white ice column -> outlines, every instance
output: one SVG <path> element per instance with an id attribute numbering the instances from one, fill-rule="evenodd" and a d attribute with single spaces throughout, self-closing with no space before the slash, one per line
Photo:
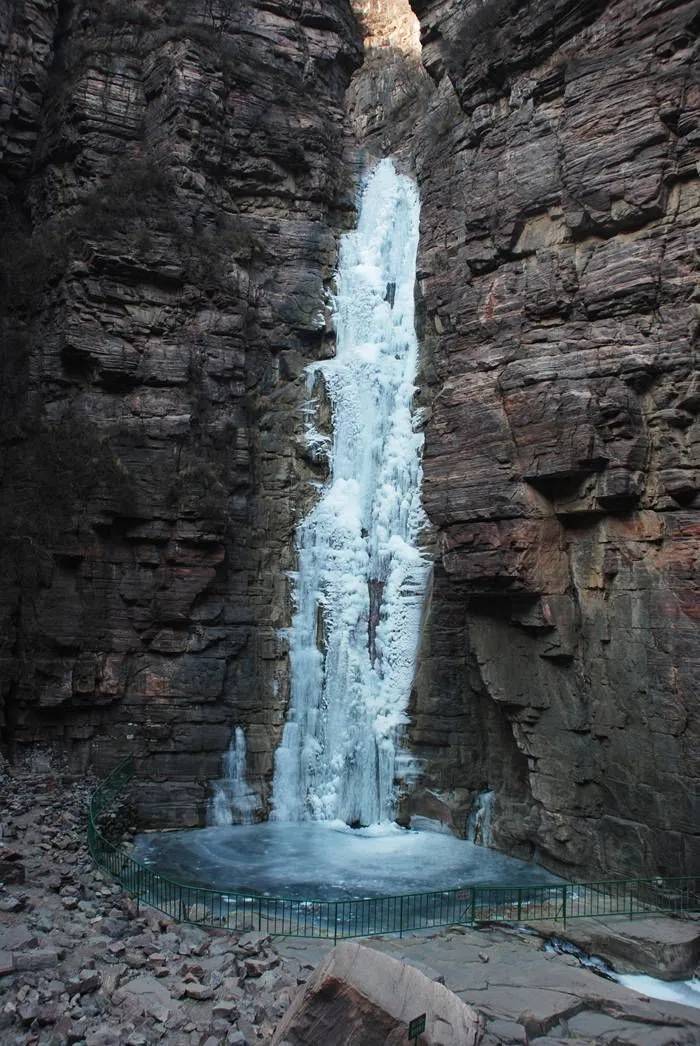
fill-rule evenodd
<path id="1" fill-rule="evenodd" d="M 428 564 L 416 545 L 424 519 L 420 501 L 422 436 L 415 428 L 412 408 L 417 361 L 417 343 L 414 326 L 414 287 L 420 201 L 414 181 L 397 172 L 391 160 L 383 160 L 373 169 L 362 191 L 357 229 L 342 236 L 336 304 L 337 357 L 313 366 L 322 374 L 332 407 L 333 429 L 329 479 L 316 506 L 297 532 L 298 569 L 294 577 L 295 612 L 290 630 L 291 700 L 282 742 L 276 754 L 272 815 L 279 820 L 342 818 L 349 823 L 373 824 L 393 816 L 396 756 L 413 680 Z"/>

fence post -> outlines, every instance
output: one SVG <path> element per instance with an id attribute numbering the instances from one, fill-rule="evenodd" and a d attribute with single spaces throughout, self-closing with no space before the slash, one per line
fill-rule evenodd
<path id="1" fill-rule="evenodd" d="M 258 902 L 258 931 L 261 932 L 262 918 L 262 899 L 263 898 L 259 897 Z"/>
<path id="2" fill-rule="evenodd" d="M 517 920 L 519 924 L 521 920 L 522 895 L 522 891 L 521 887 L 518 887 L 517 906 Z"/>
<path id="3" fill-rule="evenodd" d="M 633 891 L 632 884 L 630 884 L 629 891 L 629 916 L 632 920 L 633 912 Z M 639 884 L 637 883 L 637 889 Z"/>
<path id="4" fill-rule="evenodd" d="M 338 912 L 338 903 L 337 900 L 334 904 L 334 944 L 338 943 L 337 942 L 337 934 Z"/>
<path id="5" fill-rule="evenodd" d="M 565 884 L 562 888 L 563 893 L 562 902 L 562 918 L 563 926 L 566 927 L 567 913 L 567 885 Z"/>
<path id="6" fill-rule="evenodd" d="M 471 920 L 472 924 L 476 923 L 476 906 L 475 908 L 476 900 L 476 888 L 472 886 L 471 891 Z"/>
<path id="7" fill-rule="evenodd" d="M 403 917 L 404 899 L 403 894 L 400 898 L 400 939 L 403 935 Z"/>

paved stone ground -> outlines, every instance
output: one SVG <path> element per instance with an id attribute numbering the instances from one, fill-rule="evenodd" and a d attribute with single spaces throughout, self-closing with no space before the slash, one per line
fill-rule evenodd
<path id="1" fill-rule="evenodd" d="M 37 755 L 29 765 L 0 775 L 0 996 L 0 1043 L 4 1046 L 251 1046 L 266 1044 L 296 990 L 332 945 L 324 942 L 269 938 L 253 932 L 240 936 L 178 924 L 151 909 L 140 909 L 92 865 L 85 846 L 87 800 L 92 782 L 72 783 Z M 411 963 L 445 984 L 487 1016 L 488 1030 L 483 1046 L 535 1042 L 539 1046 L 599 1044 L 615 1046 L 700 1046 L 700 1011 L 640 997 L 581 968 L 574 957 L 544 953 L 541 939 L 496 929 L 454 930 L 441 934 L 428 933 L 367 941 L 371 946 Z"/>

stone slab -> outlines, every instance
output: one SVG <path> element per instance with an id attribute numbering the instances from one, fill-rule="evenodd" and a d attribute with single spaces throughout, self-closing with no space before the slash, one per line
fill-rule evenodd
<path id="1" fill-rule="evenodd" d="M 551 1035 L 556 1042 L 559 1030 L 581 1014 L 602 1014 L 616 1033 L 619 1028 L 621 1042 L 638 1045 L 635 1039 L 625 1038 L 630 1026 L 637 1027 L 639 1042 L 647 1046 L 664 1046 L 700 1042 L 700 1010 L 669 1002 L 649 998 L 606 979 L 581 966 L 575 956 L 544 952 L 542 938 L 499 928 L 438 933 L 426 931 L 405 936 L 369 939 L 367 948 L 398 959 L 442 979 L 446 988 L 487 1017 L 489 1041 L 494 1037 L 493 1027 L 497 1020 L 509 1025 L 507 1041 L 521 1041 Z M 277 941 L 279 953 L 304 963 L 332 950 L 332 944 L 285 939 Z M 579 1042 L 593 1042 L 596 1035 L 580 1036 Z"/>
<path id="2" fill-rule="evenodd" d="M 124 1011 L 131 1016 L 136 1017 L 143 1015 L 149 1015 L 155 1017 L 158 1021 L 165 1022 L 171 1014 L 177 1007 L 177 1003 L 173 1000 L 167 987 L 150 974 L 138 976 L 116 991 L 113 996 L 114 1002 L 124 1007 Z"/>
<path id="3" fill-rule="evenodd" d="M 540 936 L 548 937 L 555 935 L 570 941 L 589 954 L 597 954 L 610 961 L 619 972 L 643 972 L 663 980 L 686 979 L 691 977 L 700 959 L 700 922 L 655 916 L 636 919 L 614 917 L 593 920 L 585 919 L 570 920 L 564 929 L 560 923 L 550 922 L 533 923 L 529 928 Z"/>
<path id="4" fill-rule="evenodd" d="M 297 1046 L 343 1046 L 350 1041 L 362 1042 L 364 1046 L 387 1046 L 405 1041 L 409 1022 L 425 1012 L 426 1024 L 420 1040 L 423 1046 L 476 1046 L 482 1037 L 483 1021 L 474 1010 L 441 984 L 430 980 L 413 966 L 356 942 L 340 942 L 319 966 L 310 981 L 301 990 L 278 1026 L 271 1046 L 287 1043 Z"/>

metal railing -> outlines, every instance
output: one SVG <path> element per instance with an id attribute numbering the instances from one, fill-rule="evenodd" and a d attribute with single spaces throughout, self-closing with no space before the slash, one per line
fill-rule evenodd
<path id="1" fill-rule="evenodd" d="M 98 824 L 100 815 L 121 795 L 133 775 L 133 761 L 129 758 L 120 763 L 93 793 L 88 810 L 88 848 L 95 862 L 136 898 L 177 920 L 242 932 L 257 930 L 274 935 L 338 939 L 404 932 L 440 926 L 501 921 L 513 922 L 558 921 L 565 926 L 568 919 L 620 915 L 629 917 L 659 913 L 679 915 L 700 911 L 700 877 L 655 877 L 534 885 L 480 885 L 418 893 L 333 901 L 315 899 L 301 900 L 214 889 L 178 882 L 144 865 L 105 837 Z"/>

